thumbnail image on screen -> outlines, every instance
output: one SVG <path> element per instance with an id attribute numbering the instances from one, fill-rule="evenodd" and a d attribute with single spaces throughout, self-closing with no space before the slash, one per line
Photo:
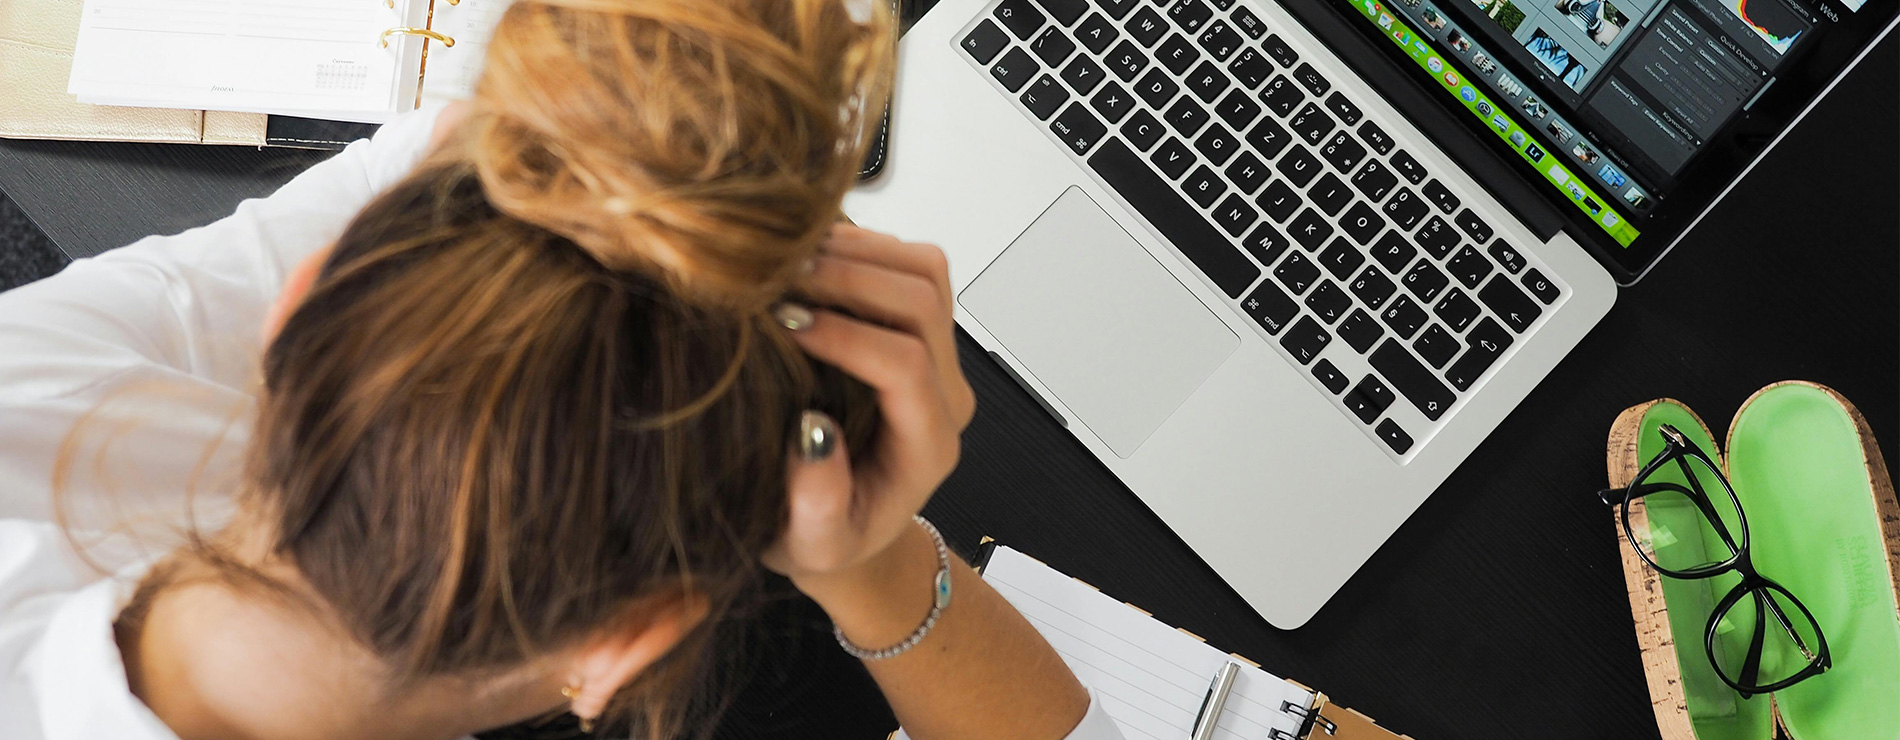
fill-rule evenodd
<path id="1" fill-rule="evenodd" d="M 1567 17 L 1593 41 L 1600 47 L 1607 49 L 1630 23 L 1621 10 L 1607 0 L 1556 0 L 1553 7 L 1556 12 Z M 1730 0 L 1734 2 L 1746 2 L 1746 0 Z"/>
<path id="2" fill-rule="evenodd" d="M 1527 51 L 1554 75 L 1575 90 L 1581 90 L 1588 70 L 1582 63 L 1571 56 L 1555 39 L 1539 27 L 1525 44 Z"/>

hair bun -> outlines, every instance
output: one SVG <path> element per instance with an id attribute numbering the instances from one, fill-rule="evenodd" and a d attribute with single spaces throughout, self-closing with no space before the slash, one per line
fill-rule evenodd
<path id="1" fill-rule="evenodd" d="M 891 55 L 890 16 L 878 3 L 869 21 L 854 20 L 848 3 L 837 0 L 561 0 L 514 4 L 497 29 L 462 143 L 490 201 L 505 214 L 567 237 L 612 271 L 656 271 L 686 296 L 753 308 L 777 299 L 799 264 L 814 255 L 854 180 L 864 151 L 863 100 L 882 100 Z"/>

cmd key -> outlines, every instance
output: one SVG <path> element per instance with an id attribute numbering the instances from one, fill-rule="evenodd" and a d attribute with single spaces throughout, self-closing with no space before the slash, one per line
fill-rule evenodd
<path id="1" fill-rule="evenodd" d="M 1236 248 L 1229 239 L 1153 170 L 1147 162 L 1118 138 L 1109 137 L 1088 160 L 1090 166 L 1200 271 L 1230 298 L 1236 298 L 1261 275 L 1261 269 Z"/>

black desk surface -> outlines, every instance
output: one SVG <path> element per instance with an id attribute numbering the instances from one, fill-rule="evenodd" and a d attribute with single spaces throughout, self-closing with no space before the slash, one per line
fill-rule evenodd
<path id="1" fill-rule="evenodd" d="M 1511 738 L 1652 738 L 1657 736 L 1626 603 L 1610 515 L 1589 494 L 1604 483 L 1603 449 L 1608 422 L 1627 405 L 1665 395 L 1689 402 L 1719 431 L 1750 392 L 1771 381 L 1798 377 L 1829 384 L 1857 402 L 1874 426 L 1889 462 L 1898 462 L 1900 334 L 1896 252 L 1900 247 L 1899 39 L 1889 39 L 1791 134 L 1645 282 L 1621 293 L 1617 307 L 1306 627 L 1285 633 L 1259 619 L 1119 482 L 978 351 L 964 353 L 982 408 L 966 439 L 964 463 L 928 509 L 952 540 L 967 549 L 982 535 L 994 536 L 1275 672 L 1313 686 L 1419 740 Z M 175 231 L 226 215 L 241 198 L 265 193 L 317 158 L 314 154 L 174 146 L 0 142 L 0 186 L 71 256 L 91 255 L 150 233 Z"/>

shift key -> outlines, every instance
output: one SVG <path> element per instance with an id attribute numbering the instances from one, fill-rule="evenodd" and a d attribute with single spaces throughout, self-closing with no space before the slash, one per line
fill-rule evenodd
<path id="1" fill-rule="evenodd" d="M 1370 357 L 1373 368 L 1430 420 L 1438 420 L 1455 400 L 1455 395 L 1397 341 L 1388 338 Z"/>
<path id="2" fill-rule="evenodd" d="M 1261 269 L 1250 259 L 1143 159 L 1117 137 L 1110 137 L 1088 160 L 1090 165 L 1109 185 L 1230 298 L 1236 298 L 1261 275 Z"/>

